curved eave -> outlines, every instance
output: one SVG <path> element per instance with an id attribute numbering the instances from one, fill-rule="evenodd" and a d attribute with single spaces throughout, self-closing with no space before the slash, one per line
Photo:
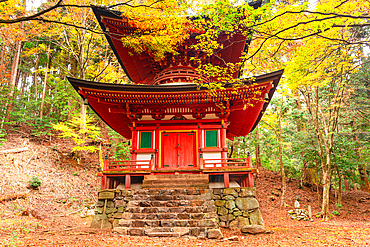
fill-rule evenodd
<path id="1" fill-rule="evenodd" d="M 228 118 L 230 122 L 228 129 L 228 137 L 232 139 L 233 137 L 242 136 L 246 136 L 255 129 L 261 119 L 271 100 L 275 92 L 280 80 L 284 70 L 277 71 L 259 76 L 256 77 L 256 81 L 262 81 L 271 80 L 273 87 L 269 90 L 268 95 L 268 99 L 263 102 L 254 102 L 254 107 L 250 107 L 245 110 L 241 110 L 233 111 Z"/>
<path id="2" fill-rule="evenodd" d="M 229 137 L 242 136 L 248 135 L 256 126 L 260 120 L 272 97 L 284 70 L 282 70 L 256 77 L 252 85 L 247 79 L 245 83 L 251 86 L 244 88 L 234 89 L 232 84 L 225 84 L 225 90 L 219 90 L 218 96 L 210 99 L 206 99 L 206 92 L 204 88 L 198 90 L 196 84 L 176 85 L 163 85 L 159 86 L 145 85 L 130 85 L 118 84 L 100 83 L 72 78 L 68 78 L 69 81 L 83 99 L 88 98 L 89 104 L 96 114 L 100 116 L 103 121 L 113 129 L 126 138 L 131 139 L 131 132 L 129 128 L 131 121 L 125 114 L 112 114 L 109 109 L 123 103 L 151 105 L 171 105 L 217 103 L 229 98 L 231 104 L 242 103 L 245 98 L 238 94 L 228 95 L 226 94 L 232 90 L 239 90 L 245 95 L 255 92 L 268 92 L 269 100 L 263 100 L 264 95 L 260 95 L 258 100 L 251 101 L 253 106 L 237 109 L 231 112 L 227 119 L 230 123 L 227 132 Z M 199 101 L 193 100 L 185 101 L 191 97 L 199 99 Z M 176 101 L 166 101 L 168 97 Z M 165 100 L 157 100 L 161 98 Z M 149 101 L 153 98 L 153 102 Z"/>

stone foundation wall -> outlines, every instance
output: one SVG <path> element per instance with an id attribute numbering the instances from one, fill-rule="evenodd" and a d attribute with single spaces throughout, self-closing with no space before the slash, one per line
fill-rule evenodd
<path id="1" fill-rule="evenodd" d="M 213 189 L 213 199 L 214 199 L 221 227 L 240 228 L 247 225 L 260 225 L 264 226 L 264 224 L 261 213 L 259 209 L 259 204 L 256 198 L 256 187 L 249 187 L 247 188 L 233 188 L 217 189 Z"/>
<path id="2" fill-rule="evenodd" d="M 243 226 L 250 225 L 264 225 L 261 213 L 259 209 L 259 204 L 256 198 L 256 188 L 252 187 L 247 188 L 239 188 L 213 189 L 213 193 L 212 197 L 215 204 L 220 227 L 242 228 Z M 140 197 L 140 190 L 101 190 L 95 210 L 95 214 L 90 227 L 95 228 L 113 228 L 118 227 L 118 222 L 123 218 L 122 216 L 130 202 L 137 199 L 144 199 L 135 197 Z M 102 226 L 102 222 L 104 207 L 106 203 L 104 221 Z M 186 196 L 190 196 L 191 192 Z"/>
<path id="3" fill-rule="evenodd" d="M 108 190 L 103 190 L 99 191 L 99 195 L 97 204 L 95 210 L 95 214 L 90 226 L 92 228 L 100 228 L 101 226 L 103 215 L 105 200 L 106 202 L 106 206 L 103 227 L 101 228 L 113 228 L 118 226 L 118 221 L 122 218 L 122 214 L 124 213 L 126 208 L 128 204 L 133 198 L 133 190 L 110 190 L 106 189 Z"/>

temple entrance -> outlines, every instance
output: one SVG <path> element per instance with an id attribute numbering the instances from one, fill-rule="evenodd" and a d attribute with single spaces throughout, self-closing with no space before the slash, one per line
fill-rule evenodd
<path id="1" fill-rule="evenodd" d="M 184 168 L 195 167 L 196 163 L 196 134 L 193 132 L 162 132 L 162 160 L 163 168 L 169 169 L 180 168 Z"/>

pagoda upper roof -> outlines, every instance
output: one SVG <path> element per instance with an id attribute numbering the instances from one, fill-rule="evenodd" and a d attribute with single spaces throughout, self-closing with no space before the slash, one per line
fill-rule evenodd
<path id="1" fill-rule="evenodd" d="M 224 48 L 220 49 L 211 57 L 203 56 L 201 51 L 196 50 L 191 46 L 197 43 L 196 34 L 190 35 L 178 49 L 178 55 L 167 54 L 164 59 L 157 61 L 147 52 L 137 53 L 134 49 L 123 46 L 122 37 L 132 34 L 136 29 L 127 19 L 122 17 L 122 13 L 101 8 L 93 7 L 94 13 L 109 43 L 119 62 L 130 80 L 136 84 L 158 84 L 166 82 L 167 79 L 176 80 L 176 78 L 187 79 L 197 77 L 201 77 L 203 81 L 212 80 L 215 78 L 206 78 L 202 75 L 198 75 L 195 69 L 197 66 L 194 61 L 189 58 L 193 57 L 202 58 L 204 62 L 221 67 L 225 67 L 227 63 L 236 63 L 241 61 L 240 56 L 247 50 L 250 40 L 240 32 L 230 34 L 221 34 L 217 41 L 223 44 Z M 232 75 L 233 78 L 239 78 L 239 71 L 235 71 Z M 259 6 L 262 1 L 258 1 L 251 4 L 255 8 Z"/>
<path id="2" fill-rule="evenodd" d="M 138 85 L 101 83 L 71 78 L 67 78 L 83 99 L 87 99 L 90 106 L 109 126 L 126 138 L 131 139 L 131 131 L 129 126 L 135 121 L 140 121 L 140 114 L 144 113 L 150 115 L 154 111 L 166 113 L 166 109 L 173 107 L 184 107 L 190 109 L 221 105 L 227 107 L 228 114 L 223 116 L 229 123 L 227 133 L 229 138 L 248 135 L 256 126 L 260 120 L 272 97 L 282 75 L 283 70 L 255 77 L 254 80 L 242 80 L 238 86 L 231 84 L 224 84 L 224 89 L 219 89 L 212 93 L 205 88 L 198 89 L 196 84 L 170 85 Z M 265 99 L 265 93 L 269 95 Z"/>

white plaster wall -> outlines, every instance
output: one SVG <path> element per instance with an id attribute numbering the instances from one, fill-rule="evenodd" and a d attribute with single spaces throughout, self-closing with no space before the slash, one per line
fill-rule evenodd
<path id="1" fill-rule="evenodd" d="M 137 156 L 137 160 L 138 160 L 137 164 L 148 164 L 148 162 L 144 161 L 146 162 L 138 162 L 141 160 L 150 160 L 151 158 L 151 154 L 153 153 L 138 153 Z M 141 165 L 143 166 L 138 166 L 139 169 L 139 167 L 142 168 L 149 168 L 149 166 L 147 165 Z"/>
<path id="2" fill-rule="evenodd" d="M 214 165 L 207 165 L 207 161 L 208 163 L 212 163 L 221 162 L 221 154 L 220 150 L 219 152 L 208 152 L 204 151 L 203 154 L 203 159 L 220 159 L 218 160 L 209 161 L 205 160 L 204 163 L 205 161 L 204 167 L 211 167 Z M 221 167 L 221 164 L 216 164 L 216 167 Z"/>

